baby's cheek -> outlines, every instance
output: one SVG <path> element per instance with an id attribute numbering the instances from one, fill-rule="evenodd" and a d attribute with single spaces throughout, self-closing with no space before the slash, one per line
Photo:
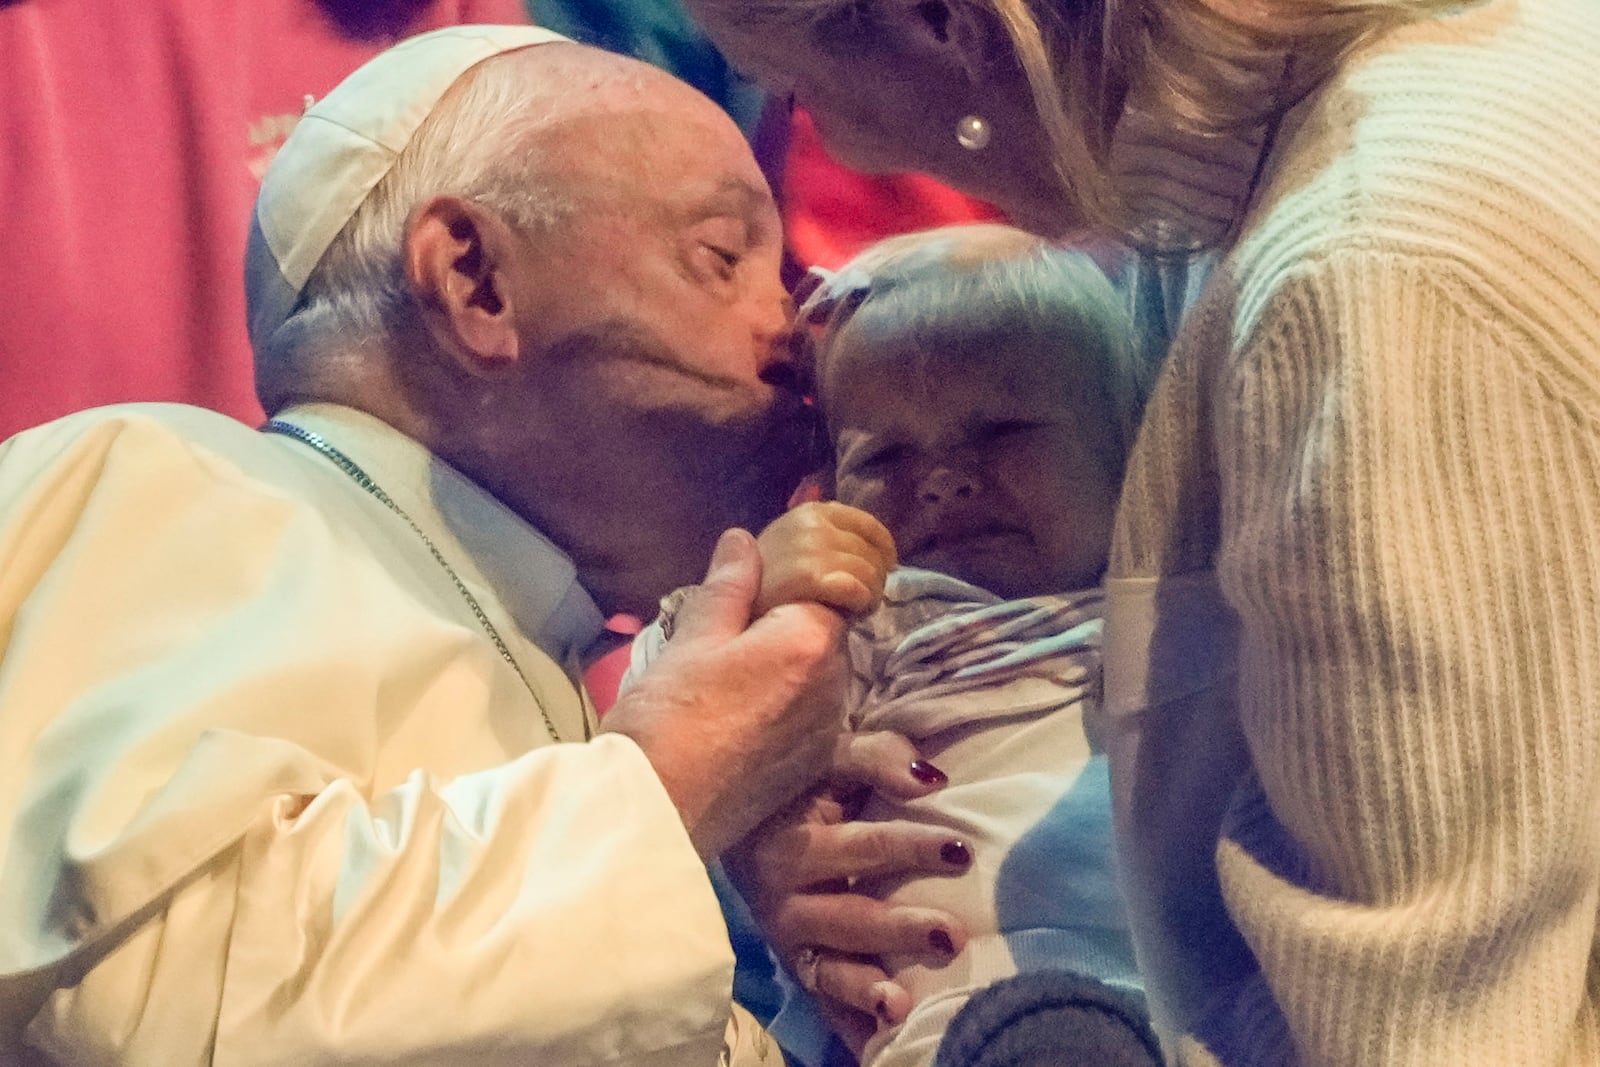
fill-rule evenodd
<path id="1" fill-rule="evenodd" d="M 883 496 L 883 486 L 881 480 L 852 475 L 836 477 L 833 498 L 841 503 L 864 510 L 877 516 L 872 506 Z"/>
<path id="2" fill-rule="evenodd" d="M 835 485 L 834 499 L 841 503 L 867 512 L 888 528 L 893 535 L 898 536 L 897 524 L 903 522 L 906 516 L 903 507 L 897 507 L 895 503 L 896 495 L 884 479 L 875 477 L 847 476 L 838 479 Z"/>

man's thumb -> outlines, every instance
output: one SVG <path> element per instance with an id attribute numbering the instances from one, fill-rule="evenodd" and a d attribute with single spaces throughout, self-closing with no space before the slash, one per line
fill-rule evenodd
<path id="1" fill-rule="evenodd" d="M 760 555 L 755 538 L 747 530 L 734 528 L 724 531 L 717 542 L 703 583 L 690 594 L 678 610 L 674 623 L 674 641 L 709 635 L 730 637 L 743 631 L 749 624 L 754 603 L 759 592 L 762 572 Z"/>

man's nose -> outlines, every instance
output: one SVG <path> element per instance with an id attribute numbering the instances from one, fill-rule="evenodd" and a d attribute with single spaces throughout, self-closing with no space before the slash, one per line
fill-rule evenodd
<path id="1" fill-rule="evenodd" d="M 795 325 L 793 303 L 785 290 L 779 298 L 766 302 L 758 316 L 754 336 L 760 359 L 758 375 L 762 381 L 770 385 L 806 395 L 813 392 L 802 343 L 802 336 Z"/>
<path id="2" fill-rule="evenodd" d="M 969 499 L 978 493 L 981 487 L 981 482 L 976 473 L 963 467 L 942 464 L 934 467 L 922 478 L 917 487 L 919 500 L 926 504 L 945 504 Z"/>

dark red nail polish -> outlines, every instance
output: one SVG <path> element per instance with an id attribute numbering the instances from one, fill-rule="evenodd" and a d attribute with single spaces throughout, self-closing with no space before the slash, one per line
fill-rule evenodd
<path id="1" fill-rule="evenodd" d="M 939 768 L 928 762 L 920 759 L 914 761 L 908 766 L 912 776 L 922 783 L 932 785 L 945 785 L 948 781 L 947 776 Z"/>
<path id="2" fill-rule="evenodd" d="M 964 869 L 969 866 L 972 860 L 970 849 L 961 841 L 948 841 L 940 847 L 940 855 L 942 860 L 951 866 Z"/>
<path id="3" fill-rule="evenodd" d="M 934 949 L 947 956 L 954 956 L 956 951 L 953 942 L 949 933 L 941 928 L 935 928 L 928 933 L 928 940 Z"/>
<path id="4" fill-rule="evenodd" d="M 875 1009 L 875 1014 L 880 1021 L 887 1025 L 893 1024 L 893 1020 L 890 1014 L 886 1000 L 881 999 L 876 1002 Z"/>

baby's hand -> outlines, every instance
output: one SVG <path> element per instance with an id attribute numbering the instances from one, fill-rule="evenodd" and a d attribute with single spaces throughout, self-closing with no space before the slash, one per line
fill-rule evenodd
<path id="1" fill-rule="evenodd" d="M 763 566 L 761 589 L 754 608 L 760 614 L 780 604 L 810 601 L 823 603 L 847 614 L 861 614 L 873 609 L 881 596 L 887 575 L 898 563 L 892 534 L 875 518 L 864 511 L 835 502 L 811 502 L 797 506 L 770 524 L 757 538 Z"/>

